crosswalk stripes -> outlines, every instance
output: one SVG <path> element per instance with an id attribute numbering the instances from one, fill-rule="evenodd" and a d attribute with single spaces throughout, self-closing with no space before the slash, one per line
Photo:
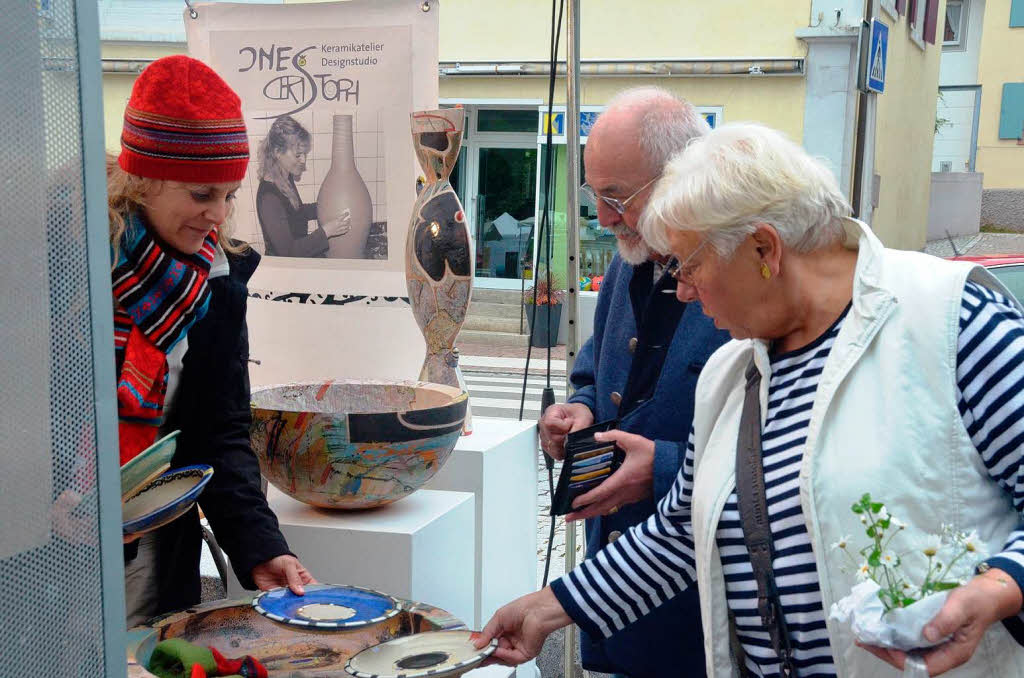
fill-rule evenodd
<path id="1" fill-rule="evenodd" d="M 522 389 L 522 376 L 506 372 L 498 373 L 468 372 L 463 374 L 470 394 L 470 401 L 473 413 L 480 416 L 511 419 L 519 419 L 520 400 Z M 523 416 L 523 420 L 535 420 L 539 417 L 542 392 L 546 382 L 545 377 L 531 375 L 527 380 L 527 388 Z M 555 395 L 556 402 L 564 402 L 566 390 L 563 376 L 552 376 L 551 382 Z"/>

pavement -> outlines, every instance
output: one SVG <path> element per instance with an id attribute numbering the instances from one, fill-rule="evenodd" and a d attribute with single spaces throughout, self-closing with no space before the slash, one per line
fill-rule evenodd
<path id="1" fill-rule="evenodd" d="M 955 236 L 949 239 L 944 239 L 929 241 L 924 248 L 925 252 L 942 257 L 950 257 L 959 255 L 984 256 L 1004 254 L 1024 254 L 1024 233 L 990 233 L 984 232 L 965 236 Z"/>

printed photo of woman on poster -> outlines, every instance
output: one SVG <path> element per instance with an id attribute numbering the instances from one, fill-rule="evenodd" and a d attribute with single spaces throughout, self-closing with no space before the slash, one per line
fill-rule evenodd
<path id="1" fill-rule="evenodd" d="M 302 203 L 296 184 L 306 170 L 306 160 L 311 150 L 312 140 L 310 133 L 291 116 L 283 115 L 274 120 L 267 135 L 258 146 L 258 173 L 259 183 L 256 199 L 256 208 L 267 255 L 294 257 L 325 257 L 329 251 L 330 239 L 343 236 L 350 230 L 350 212 L 346 209 L 337 217 L 309 232 L 308 223 L 317 219 L 317 203 Z"/>

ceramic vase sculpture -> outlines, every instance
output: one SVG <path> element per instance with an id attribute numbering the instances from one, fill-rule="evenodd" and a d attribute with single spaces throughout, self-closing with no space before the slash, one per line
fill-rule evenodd
<path id="1" fill-rule="evenodd" d="M 327 254 L 328 258 L 363 258 L 372 218 L 372 202 L 366 185 L 356 167 L 354 152 L 353 127 L 353 115 L 333 115 L 333 145 L 331 166 L 320 187 L 317 199 L 317 219 L 321 227 L 342 216 L 346 209 L 350 211 L 350 225 L 347 233 L 329 239 L 329 249 Z"/>
<path id="2" fill-rule="evenodd" d="M 458 158 L 464 123 L 464 112 L 461 108 L 414 112 L 411 116 L 413 144 L 424 175 L 424 182 L 415 201 L 406 241 L 406 279 L 413 313 L 426 341 L 426 356 L 419 378 L 423 381 L 462 387 L 458 364 L 458 354 L 454 344 L 465 318 L 470 301 L 473 277 L 473 255 L 471 238 L 463 209 L 449 181 L 450 175 Z M 471 430 L 470 416 L 467 412 L 465 434 Z"/>
<path id="3" fill-rule="evenodd" d="M 265 386 L 251 391 L 252 417 L 250 439 L 264 477 L 281 491 L 299 501 L 323 508 L 348 509 L 371 508 L 386 505 L 411 494 L 434 476 L 447 461 L 462 431 L 468 404 L 468 393 L 458 388 L 434 383 L 345 380 Z"/>

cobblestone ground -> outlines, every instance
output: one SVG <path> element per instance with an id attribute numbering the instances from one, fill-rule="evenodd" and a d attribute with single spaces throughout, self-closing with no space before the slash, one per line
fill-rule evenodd
<path id="1" fill-rule="evenodd" d="M 543 580 L 543 576 L 545 565 L 545 559 L 552 517 L 550 515 L 551 494 L 549 490 L 548 475 L 544 460 L 544 454 L 538 451 L 538 481 L 537 485 L 538 507 L 537 546 L 538 561 L 537 570 L 537 580 L 539 588 Z M 557 517 L 555 534 L 553 542 L 550 567 L 548 581 L 556 578 L 565 573 L 565 540 L 564 521 Z M 577 531 L 576 562 L 582 560 L 584 552 L 583 547 L 583 532 L 582 526 Z M 558 469 L 556 464 L 554 480 L 557 484 Z"/>

